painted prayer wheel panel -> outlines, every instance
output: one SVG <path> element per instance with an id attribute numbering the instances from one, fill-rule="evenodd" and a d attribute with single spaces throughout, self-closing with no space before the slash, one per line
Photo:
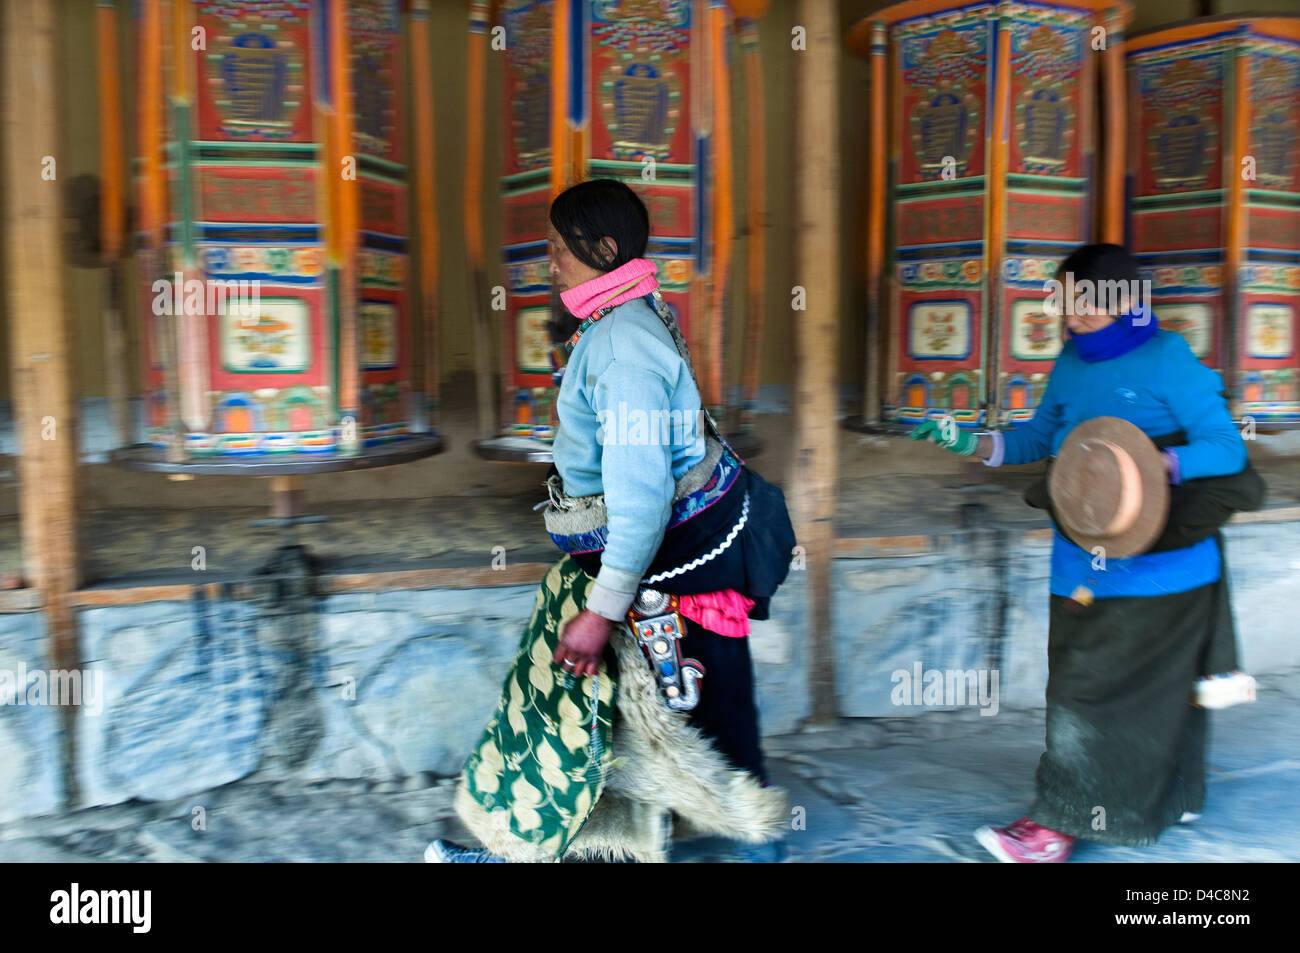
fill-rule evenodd
<path id="1" fill-rule="evenodd" d="M 564 187 L 587 178 L 614 178 L 625 182 L 646 202 L 652 228 L 646 256 L 657 263 L 660 288 L 694 351 L 704 300 L 699 280 L 708 270 L 705 236 L 708 189 L 708 134 L 693 126 L 706 81 L 693 79 L 708 62 L 699 13 L 709 5 L 693 0 L 506 0 L 500 13 L 506 34 L 506 152 L 502 184 L 506 274 L 505 383 L 505 433 L 548 440 L 554 437 L 556 387 L 551 352 L 563 321 L 553 328 L 552 295 L 546 237 L 550 199 Z M 562 129 L 553 128 L 553 96 L 562 98 Z M 557 31 L 563 31 L 570 55 L 557 59 Z"/>
<path id="2" fill-rule="evenodd" d="M 949 414 L 966 428 L 1030 420 L 1061 344 L 1060 320 L 1044 313 L 1047 282 L 1064 256 L 1091 235 L 1090 133 L 1096 35 L 1107 4 L 967 4 L 912 0 L 869 17 L 883 35 L 890 63 L 884 96 L 890 104 L 888 208 L 892 217 L 891 284 L 886 300 L 890 332 L 885 417 L 907 425 Z M 999 105 L 998 82 L 1008 84 Z M 886 55 L 877 42 L 872 55 Z"/>
<path id="3" fill-rule="evenodd" d="M 338 50 L 327 4 L 293 0 L 194 0 L 176 5 L 166 44 L 167 101 L 157 147 L 168 150 L 162 257 L 155 274 L 144 274 L 149 442 L 165 447 L 180 435 L 189 454 L 234 455 L 334 450 L 351 426 L 364 444 L 403 436 L 411 432 L 407 303 L 407 189 L 401 101 L 401 21 L 398 0 L 349 2 L 339 19 L 347 33 L 348 62 L 322 59 Z M 325 143 L 336 70 L 349 85 L 351 143 L 341 169 L 332 169 Z M 358 200 L 349 238 L 334 181 L 351 176 Z M 180 428 L 169 422 L 165 359 L 173 353 Z M 356 346 L 341 349 L 342 334 L 356 334 Z M 355 366 L 340 367 L 344 354 L 355 355 Z M 352 269 L 353 280 L 340 283 L 342 269 Z M 350 307 L 340 298 L 352 288 Z"/>
<path id="4" fill-rule="evenodd" d="M 1202 362 L 1222 372 L 1231 392 L 1234 414 L 1265 422 L 1300 422 L 1300 350 L 1296 343 L 1300 311 L 1300 18 L 1243 18 L 1189 23 L 1134 37 L 1129 52 L 1132 152 L 1130 238 L 1152 288 L 1154 308 L 1163 328 L 1181 333 Z"/>

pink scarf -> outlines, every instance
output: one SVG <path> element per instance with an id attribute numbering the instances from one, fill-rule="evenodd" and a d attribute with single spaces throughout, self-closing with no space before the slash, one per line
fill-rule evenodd
<path id="1" fill-rule="evenodd" d="M 650 259 L 636 258 L 613 270 L 598 276 L 561 293 L 561 298 L 566 308 L 579 320 L 583 320 L 601 308 L 620 304 L 647 294 L 659 287 L 656 277 L 657 267 Z"/>

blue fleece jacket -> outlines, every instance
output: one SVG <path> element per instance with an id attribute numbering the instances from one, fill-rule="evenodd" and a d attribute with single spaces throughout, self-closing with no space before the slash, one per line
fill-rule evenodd
<path id="1" fill-rule="evenodd" d="M 1225 403 L 1221 376 L 1198 361 L 1181 335 L 1162 330 L 1136 348 L 1115 358 L 1089 363 L 1079 357 L 1073 340 L 1064 344 L 1034 417 L 1025 425 L 1000 435 L 1001 448 L 990 463 L 1026 464 L 1056 454 L 1069 432 L 1081 422 L 1099 416 L 1115 416 L 1129 421 L 1154 438 L 1181 430 L 1188 436 L 1186 445 L 1173 448 L 1179 481 L 1240 472 L 1247 464 L 1247 451 Z M 1101 561 L 1057 532 L 1052 552 L 1051 593 L 1069 597 L 1080 584 L 1092 590 L 1095 598 L 1154 595 L 1187 591 L 1218 580 L 1222 569 L 1217 543 L 1213 537 L 1183 549 Z"/>
<path id="2" fill-rule="evenodd" d="M 556 403 L 559 422 L 553 446 L 553 460 L 568 496 L 585 496 L 604 492 L 608 521 L 608 537 L 601 568 L 588 598 L 587 608 L 609 619 L 623 619 L 639 583 L 661 543 L 670 517 L 676 481 L 705 456 L 699 392 L 667 329 L 644 297 L 637 298 L 619 305 L 585 331 L 574 348 L 564 372 Z"/>

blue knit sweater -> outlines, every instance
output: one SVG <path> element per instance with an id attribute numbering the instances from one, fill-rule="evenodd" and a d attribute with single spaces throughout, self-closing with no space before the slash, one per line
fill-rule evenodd
<path id="1" fill-rule="evenodd" d="M 1117 357 L 1090 363 L 1080 359 L 1073 341 L 1065 343 L 1033 419 L 1021 427 L 999 435 L 1001 446 L 989 463 L 1025 464 L 1056 454 L 1069 432 L 1081 422 L 1099 416 L 1114 416 L 1129 421 L 1154 438 L 1181 430 L 1188 436 L 1186 445 L 1173 448 L 1179 481 L 1241 472 L 1248 460 L 1245 443 L 1229 415 L 1220 375 L 1199 362 L 1181 336 L 1162 330 L 1136 348 Z M 1053 544 L 1050 592 L 1069 597 L 1080 584 L 1092 590 L 1095 598 L 1156 595 L 1187 591 L 1219 580 L 1221 571 L 1220 553 L 1214 537 L 1182 549 L 1102 561 L 1057 533 Z"/>
<path id="2" fill-rule="evenodd" d="M 700 423 L 701 400 L 697 388 L 667 329 L 644 297 L 622 303 L 586 330 L 572 351 L 555 404 L 559 423 L 553 446 L 553 460 L 568 495 L 581 497 L 604 492 L 609 536 L 596 581 L 588 597 L 587 608 L 607 618 L 622 619 L 633 600 L 637 586 L 661 544 L 671 513 L 676 481 L 705 456 L 705 439 Z"/>

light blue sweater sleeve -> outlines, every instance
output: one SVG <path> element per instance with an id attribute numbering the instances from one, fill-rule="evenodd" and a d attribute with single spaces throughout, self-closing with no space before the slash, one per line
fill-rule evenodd
<path id="1" fill-rule="evenodd" d="M 599 429 L 600 463 L 607 516 L 608 538 L 596 584 L 621 595 L 629 605 L 639 582 L 661 544 L 670 516 L 675 487 L 672 469 L 672 446 L 650 439 L 640 440 L 636 429 L 625 422 L 643 413 L 650 420 L 656 420 L 670 408 L 670 384 L 652 369 L 615 359 L 600 373 L 592 390 L 592 405 L 598 416 L 610 424 Z M 608 601 L 597 591 L 595 612 Z"/>
<path id="2" fill-rule="evenodd" d="M 1171 448 L 1177 459 L 1180 480 L 1236 474 L 1247 465 L 1248 456 L 1245 444 L 1230 415 L 1220 374 L 1201 363 L 1181 336 L 1171 334 L 1166 336 L 1160 367 L 1163 396 L 1187 438 L 1187 445 Z"/>

